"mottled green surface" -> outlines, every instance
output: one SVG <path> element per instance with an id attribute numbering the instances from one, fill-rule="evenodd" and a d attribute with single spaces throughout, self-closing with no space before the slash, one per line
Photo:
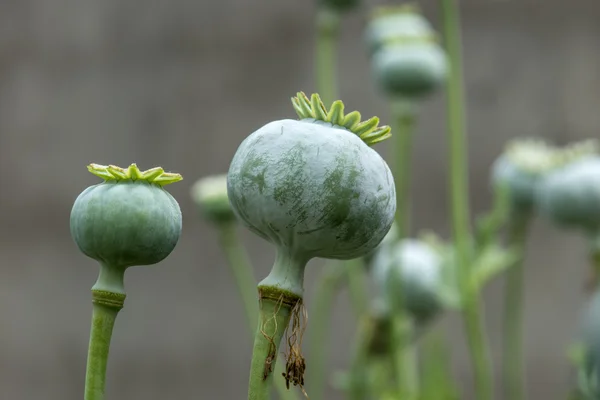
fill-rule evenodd
<path id="1" fill-rule="evenodd" d="M 250 229 L 262 237 L 289 252 L 292 256 L 307 260 L 313 257 L 348 259 L 364 255 L 379 243 L 390 228 L 395 210 L 395 189 L 390 171 L 384 160 L 353 133 L 326 123 L 306 121 L 283 120 L 269 123 L 252 134 L 242 142 L 231 164 L 228 176 L 228 194 L 235 212 Z"/>
<path id="2" fill-rule="evenodd" d="M 88 256 L 110 266 L 124 268 L 135 265 L 148 265 L 157 263 L 169 255 L 174 248 L 180 236 L 182 224 L 181 212 L 175 199 L 161 187 L 141 181 L 122 181 L 118 183 L 111 181 L 86 188 L 79 196 L 72 207 L 70 224 L 72 236 L 82 252 Z"/>

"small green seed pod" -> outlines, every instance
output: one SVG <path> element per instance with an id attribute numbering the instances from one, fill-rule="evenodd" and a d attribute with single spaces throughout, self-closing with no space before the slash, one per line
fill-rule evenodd
<path id="1" fill-rule="evenodd" d="M 87 170 L 106 181 L 87 188 L 76 199 L 70 215 L 70 228 L 73 239 L 82 252 L 100 263 L 100 272 L 92 291 L 93 310 L 87 364 L 84 400 L 103 400 L 109 347 L 116 316 L 125 303 L 124 274 L 127 268 L 136 265 L 148 265 L 160 262 L 170 254 L 178 241 L 182 226 L 182 217 L 178 202 L 161 186 L 182 180 L 182 175 L 167 173 L 160 167 L 141 172 L 134 163 L 128 168 L 90 164 Z"/>
<path id="2" fill-rule="evenodd" d="M 540 212 L 559 225 L 569 228 L 578 228 L 590 233 L 600 232 L 600 157 L 590 157 L 572 163 L 551 173 L 541 181 L 536 194 L 537 202 Z"/>
<path id="3" fill-rule="evenodd" d="M 435 41 L 427 38 L 393 42 L 385 46 L 372 57 L 372 67 L 375 80 L 382 91 L 389 96 L 407 98 L 420 98 L 432 93 L 444 83 L 447 72 L 447 61 L 445 53 Z"/>
<path id="4" fill-rule="evenodd" d="M 134 163 L 126 170 L 113 166 L 102 166 L 92 163 L 88 168 L 94 174 L 105 179 L 103 183 L 89 187 L 79 195 L 73 206 L 70 219 L 71 233 L 74 240 L 83 253 L 99 262 L 123 269 L 136 265 L 148 265 L 158 263 L 169 255 L 174 248 L 179 238 L 182 225 L 181 211 L 176 200 L 161 186 L 181 179 L 181 175 L 165 174 L 161 168 L 140 172 Z"/>
<path id="5" fill-rule="evenodd" d="M 199 179 L 191 188 L 191 194 L 192 198 L 200 210 L 203 216 L 209 221 L 216 224 L 230 223 L 236 220 L 235 215 L 231 207 L 227 193 L 227 174 L 212 176 Z"/>
<path id="6" fill-rule="evenodd" d="M 411 315 L 417 323 L 427 322 L 442 309 L 442 299 L 438 294 L 442 280 L 442 268 L 443 262 L 440 256 L 426 244 L 418 240 L 412 239 L 404 239 L 394 245 L 386 251 L 381 252 L 373 261 L 373 276 L 390 310 L 401 307 Z"/>
<path id="7" fill-rule="evenodd" d="M 398 40 L 411 40 L 431 37 L 435 33 L 432 26 L 422 15 L 417 5 L 412 4 L 404 4 L 404 5 L 393 7 L 380 7 L 376 9 L 366 29 L 365 38 L 369 53 L 371 56 L 375 54 L 388 43 Z"/>
<path id="8" fill-rule="evenodd" d="M 492 167 L 492 185 L 506 185 L 512 210 L 519 212 L 531 212 L 535 203 L 535 192 L 537 185 L 541 178 L 556 168 L 557 163 L 558 151 L 541 140 L 527 139 L 517 139 L 509 142 L 504 153 L 495 161 Z"/>

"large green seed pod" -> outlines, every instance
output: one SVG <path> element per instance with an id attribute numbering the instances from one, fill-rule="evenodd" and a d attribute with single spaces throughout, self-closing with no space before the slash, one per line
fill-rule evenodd
<path id="1" fill-rule="evenodd" d="M 314 257 L 348 259 L 364 256 L 380 243 L 392 225 L 396 206 L 394 181 L 386 162 L 368 146 L 390 137 L 390 127 L 378 127 L 379 120 L 375 117 L 363 122 L 359 113 L 355 111 L 345 115 L 342 101 L 335 101 L 328 111 L 316 93 L 309 100 L 303 92 L 291 100 L 301 120 L 282 120 L 271 122 L 254 132 L 241 143 L 231 163 L 228 175 L 228 195 L 235 214 L 252 231 L 275 245 L 277 252 L 275 262 L 268 276 L 258 284 L 260 317 L 255 337 L 250 374 L 248 400 L 268 399 L 273 368 L 287 325 L 293 320 L 288 344 L 285 378 L 287 382 L 302 388 L 304 381 L 305 362 L 301 352 L 303 316 L 303 288 L 304 272 L 307 262 Z"/>
<path id="2" fill-rule="evenodd" d="M 83 191 L 76 200 L 71 211 L 70 226 L 73 239 L 84 254 L 104 264 L 123 269 L 136 265 L 148 265 L 157 263 L 169 255 L 174 248 L 179 238 L 182 225 L 181 211 L 176 200 L 161 186 L 181 179 L 181 175 L 165 173 L 160 167 L 140 173 L 136 165 L 132 164 L 127 170 L 117 167 L 91 164 L 88 168 L 92 173 L 104 179 L 103 183 L 92 186 Z"/>
<path id="3" fill-rule="evenodd" d="M 565 166 L 546 176 L 541 182 L 538 188 L 536 197 L 540 212 L 561 226 L 582 229 L 590 233 L 598 232 L 600 228 L 600 157 L 588 157 Z"/>
<path id="4" fill-rule="evenodd" d="M 404 5 L 392 7 L 380 7 L 376 9 L 366 29 L 365 35 L 365 39 L 368 49 L 370 55 L 373 55 L 387 44 L 396 40 L 409 40 L 431 37 L 434 33 L 432 26 L 422 14 L 417 6 L 412 4 L 404 4 Z"/>
<path id="5" fill-rule="evenodd" d="M 191 188 L 191 196 L 203 215 L 207 220 L 216 224 L 221 224 L 235 221 L 235 215 L 230 205 L 227 193 L 227 177 L 225 173 L 224 175 L 209 176 L 198 180 Z"/>
<path id="6" fill-rule="evenodd" d="M 385 161 L 367 145 L 378 142 L 389 136 L 389 127 L 377 128 L 378 119 L 374 118 L 360 124 L 360 115 L 356 111 L 344 116 L 342 102 L 336 101 L 328 112 L 315 94 L 310 100 L 301 92 L 293 101 L 301 120 L 282 120 L 269 123 L 256 131 L 243 141 L 233 158 L 228 175 L 228 194 L 235 213 L 252 231 L 276 245 L 279 251 L 294 255 L 297 259 L 306 261 L 314 257 L 341 259 L 350 259 L 364 255 L 376 247 L 391 227 L 395 210 L 395 192 L 393 178 Z"/>
<path id="7" fill-rule="evenodd" d="M 378 254 L 373 261 L 373 273 L 374 279 L 380 289 L 383 298 L 392 312 L 400 307 L 407 311 L 418 323 L 426 322 L 438 313 L 442 307 L 443 300 L 439 293 L 442 285 L 442 269 L 443 261 L 439 255 L 425 243 L 414 239 L 405 239 L 393 244 Z"/>
<path id="8" fill-rule="evenodd" d="M 381 90 L 388 96 L 408 98 L 419 98 L 427 95 L 435 91 L 444 83 L 447 72 L 447 61 L 445 53 L 435 41 L 429 38 L 407 40 L 392 42 L 384 47 L 373 56 L 372 65 L 374 77 Z"/>

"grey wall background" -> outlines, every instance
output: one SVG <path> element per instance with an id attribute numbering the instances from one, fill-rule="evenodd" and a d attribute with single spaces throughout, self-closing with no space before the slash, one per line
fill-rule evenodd
<path id="1" fill-rule="evenodd" d="M 184 212 L 184 233 L 173 255 L 158 266 L 132 269 L 127 273 L 128 300 L 118 319 L 110 357 L 107 399 L 244 399 L 251 344 L 233 285 L 211 228 L 199 220 L 187 193 L 197 177 L 224 172 L 240 140 L 269 120 L 294 116 L 288 97 L 298 90 L 313 91 L 313 1 L 297 1 L 77 0 L 4 0 L 0 2 L 0 362 L 0 399 L 74 399 L 82 397 L 91 305 L 89 292 L 98 271 L 94 262 L 80 254 L 69 236 L 68 219 L 73 200 L 84 188 L 98 181 L 84 167 L 91 161 L 125 166 L 134 161 L 143 169 L 158 165 L 183 174 L 186 180 L 169 188 Z M 472 0 L 463 2 L 465 60 L 468 92 L 472 211 L 483 211 L 489 206 L 488 167 L 509 137 L 538 134 L 558 143 L 597 136 L 600 125 L 600 4 L 594 1 L 560 1 Z M 575 333 L 578 314 L 584 299 L 582 287 L 587 268 L 584 241 L 539 221 L 535 227 L 528 258 L 527 283 L 527 369 L 531 399 L 564 399 L 571 379 L 564 349 Z M 414 171 L 414 220 L 416 227 L 448 231 L 443 95 L 424 103 L 418 135 Z M 341 96 L 349 107 L 387 120 L 387 107 L 370 82 L 368 61 L 361 41 L 365 14 L 357 11 L 344 20 L 339 56 Z M 331 371 L 346 366 L 354 322 L 343 293 L 333 317 L 336 339 L 331 346 Z M 450 333 L 456 376 L 469 388 L 470 378 L 459 318 L 450 315 L 441 326 Z M 501 281 L 492 284 L 486 294 L 487 323 L 498 367 L 499 362 Z M 244 231 L 260 277 L 267 273 L 274 256 L 269 246 Z M 312 284 L 321 265 L 316 260 L 307 272 L 307 298 L 310 306 Z M 435 1 L 423 2 L 425 13 L 437 24 Z M 386 154 L 385 143 L 377 148 Z"/>

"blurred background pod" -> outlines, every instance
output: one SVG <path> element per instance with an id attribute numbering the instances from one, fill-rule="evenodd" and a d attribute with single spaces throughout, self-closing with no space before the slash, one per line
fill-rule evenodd
<path id="1" fill-rule="evenodd" d="M 442 258 L 426 244 L 416 239 L 405 239 L 395 244 L 387 251 L 380 252 L 373 262 L 373 276 L 381 294 L 391 312 L 399 307 L 403 307 L 415 322 L 423 323 L 428 321 L 439 312 L 442 307 L 442 300 L 438 291 L 442 278 Z"/>
<path id="2" fill-rule="evenodd" d="M 434 34 L 434 30 L 429 22 L 421 13 L 419 7 L 415 4 L 410 3 L 397 6 L 382 6 L 375 9 L 367 26 L 365 32 L 365 40 L 370 57 L 375 54 L 387 43 L 399 39 L 411 39 L 428 37 Z"/>
<path id="3" fill-rule="evenodd" d="M 439 89 L 445 81 L 447 70 L 447 62 L 445 54 L 441 47 L 430 37 L 409 39 L 397 39 L 388 43 L 375 54 L 372 59 L 372 71 L 376 82 L 381 91 L 389 96 L 415 99 L 421 98 Z"/>
<path id="4" fill-rule="evenodd" d="M 537 192 L 537 202 L 541 213 L 560 226 L 568 228 L 577 228 L 594 235 L 600 230 L 600 157 L 594 156 L 585 158 L 568 164 L 544 178 Z"/>
<path id="5" fill-rule="evenodd" d="M 196 181 L 190 191 L 191 196 L 198 208 L 203 218 L 212 223 L 219 224 L 231 223 L 236 221 L 235 215 L 231 207 L 227 194 L 227 174 L 221 174 L 219 175 L 207 176 Z"/>
<path id="6" fill-rule="evenodd" d="M 520 212 L 531 212 L 535 204 L 535 190 L 540 179 L 554 167 L 557 150 L 541 140 L 530 138 L 521 138 L 510 141 L 507 145 L 505 150 L 492 165 L 492 175 L 491 179 L 494 186 L 505 185 L 510 202 L 511 211 Z"/>

